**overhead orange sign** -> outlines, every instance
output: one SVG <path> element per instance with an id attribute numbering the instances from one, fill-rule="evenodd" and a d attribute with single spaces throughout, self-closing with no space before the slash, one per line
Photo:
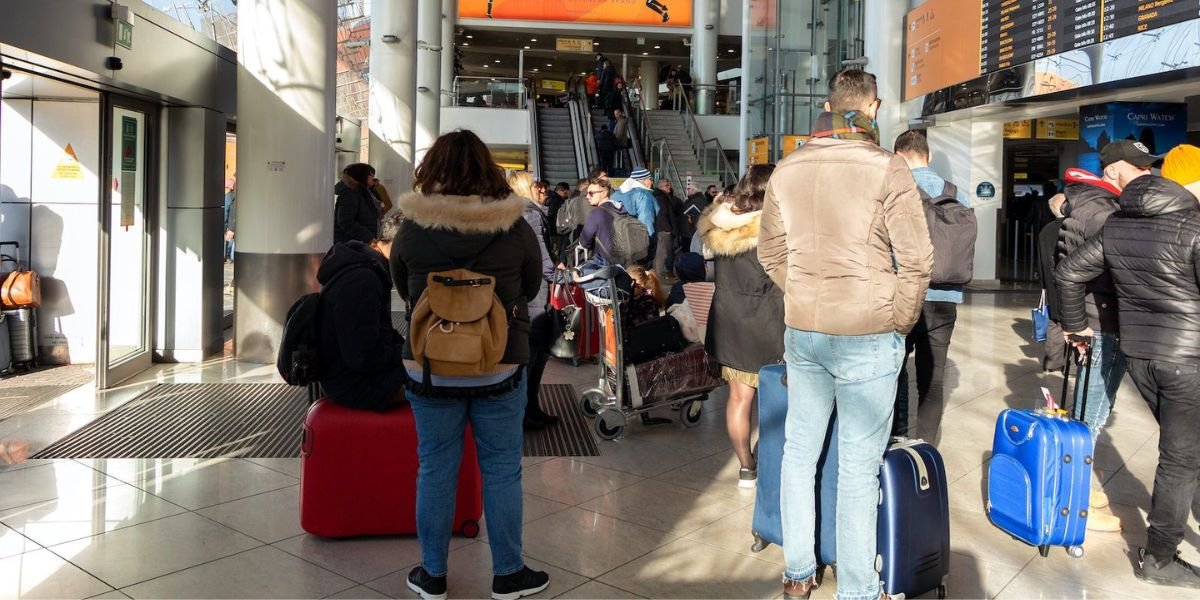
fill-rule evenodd
<path id="1" fill-rule="evenodd" d="M 981 3 L 958 0 L 929 0 L 907 14 L 906 20 L 906 51 L 904 59 L 904 95 L 905 102 L 927 93 L 980 77 Z"/>
<path id="2" fill-rule="evenodd" d="M 458 17 L 463 18 L 477 18 L 501 20 L 519 20 L 626 25 L 647 25 L 671 27 L 690 27 L 692 23 L 693 0 L 459 0 Z"/>

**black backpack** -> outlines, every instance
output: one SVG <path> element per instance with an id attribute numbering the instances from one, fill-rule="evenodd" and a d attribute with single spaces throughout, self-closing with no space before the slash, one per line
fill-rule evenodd
<path id="1" fill-rule="evenodd" d="M 280 375 L 288 384 L 298 386 L 309 386 L 318 382 L 320 378 L 321 363 L 319 353 L 321 324 L 322 294 L 347 273 L 362 268 L 370 268 L 370 263 L 359 263 L 347 267 L 334 275 L 318 292 L 306 294 L 297 299 L 289 309 L 285 321 L 277 358 L 277 369 Z"/>
<path id="2" fill-rule="evenodd" d="M 946 181 L 942 193 L 933 198 L 918 186 L 922 201 L 933 250 L 933 265 L 930 286 L 960 286 L 972 281 L 975 246 L 978 230 L 976 217 L 972 209 L 957 201 L 957 187 Z"/>
<path id="3" fill-rule="evenodd" d="M 649 257 L 649 235 L 647 227 L 637 219 L 625 212 L 613 210 L 612 235 L 612 246 L 608 258 L 611 263 L 626 266 L 631 266 Z"/>

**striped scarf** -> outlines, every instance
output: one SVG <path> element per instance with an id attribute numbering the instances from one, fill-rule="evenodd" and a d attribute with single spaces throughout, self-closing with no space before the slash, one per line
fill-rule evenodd
<path id="1" fill-rule="evenodd" d="M 844 114 L 837 114 L 829 112 L 823 112 L 817 119 L 812 128 L 811 138 L 829 138 L 849 140 L 867 141 L 877 144 L 879 143 L 879 131 L 876 121 L 857 111 L 852 111 Z"/>

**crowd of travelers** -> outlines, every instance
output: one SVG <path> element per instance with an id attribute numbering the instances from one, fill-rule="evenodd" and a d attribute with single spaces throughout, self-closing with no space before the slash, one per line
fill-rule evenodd
<path id="1" fill-rule="evenodd" d="M 949 259 L 935 251 L 940 233 L 927 212 L 932 204 L 966 212 L 970 199 L 930 167 L 931 148 L 923 132 L 906 131 L 884 149 L 875 120 L 880 105 L 874 75 L 853 68 L 836 74 L 810 140 L 776 165 L 753 165 L 736 185 L 675 192 L 671 183 L 636 165 L 619 187 L 602 168 L 579 182 L 551 185 L 524 171 L 505 176 L 482 141 L 468 130 L 439 137 L 417 168 L 413 191 L 391 201 L 368 165 L 348 166 L 337 189 L 336 240 L 317 276 L 330 291 L 323 330 L 323 391 L 335 401 L 376 411 L 411 404 L 419 437 L 418 519 L 423 562 L 409 574 L 409 586 L 425 598 L 444 598 L 458 461 L 467 424 L 478 442 L 496 597 L 515 598 L 545 589 L 549 576 L 526 567 L 521 556 L 521 432 L 555 426 L 557 419 L 539 403 L 540 382 L 554 335 L 546 297 L 552 283 L 567 284 L 589 269 L 621 264 L 635 281 L 633 299 L 654 316 L 681 302 L 680 284 L 710 280 L 716 287 L 702 340 L 730 388 L 725 421 L 739 469 L 739 487 L 754 488 L 759 475 L 752 421 L 761 367 L 785 363 L 788 381 L 780 502 L 785 558 L 783 589 L 786 598 L 806 598 L 818 584 L 816 483 L 819 458 L 835 410 L 839 454 L 836 522 L 838 598 L 887 598 L 875 566 L 880 459 L 893 436 L 919 436 L 937 443 L 945 400 L 947 354 L 964 292 L 963 278 L 945 276 Z M 1160 454 L 1145 548 L 1140 550 L 1136 576 L 1151 583 L 1200 588 L 1200 571 L 1177 556 L 1200 479 L 1200 156 L 1200 148 L 1181 146 L 1158 158 L 1137 142 L 1122 139 L 1101 149 L 1102 174 L 1069 169 L 1066 190 L 1048 201 L 1056 217 L 1040 235 L 1047 305 L 1059 332 L 1048 339 L 1045 368 L 1062 366 L 1064 346 L 1090 344 L 1089 385 L 1077 387 L 1075 403 L 1095 440 L 1108 420 L 1120 381 L 1127 371 L 1161 426 Z M 393 286 L 408 305 L 453 301 L 455 276 L 471 285 L 492 284 L 498 319 L 480 329 L 505 329 L 499 348 L 456 371 L 438 367 L 452 360 L 435 347 L 436 330 L 400 338 L 390 323 L 390 294 Z M 1089 529 L 1116 532 L 1121 521 L 1104 510 L 1108 498 L 1099 488 L 1091 491 Z M 909 403 L 907 361 L 914 354 L 917 402 Z M 578 252 L 588 257 L 573 270 L 566 267 Z M 602 59 L 600 80 L 612 68 Z M 1162 176 L 1150 171 L 1162 159 Z"/>

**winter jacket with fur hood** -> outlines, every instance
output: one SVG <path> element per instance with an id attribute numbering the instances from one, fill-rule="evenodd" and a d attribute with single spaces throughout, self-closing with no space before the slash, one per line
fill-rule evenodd
<path id="1" fill-rule="evenodd" d="M 932 270 L 932 248 L 920 197 L 910 169 L 903 159 L 867 141 L 822 138 L 812 139 L 780 162 L 769 180 L 762 216 L 758 258 L 774 282 L 785 290 L 786 325 L 797 330 L 835 335 L 907 334 L 919 318 Z"/>
<path id="2" fill-rule="evenodd" d="M 784 347 L 784 301 L 782 292 L 767 275 L 757 258 L 761 211 L 739 214 L 734 213 L 730 203 L 721 203 L 702 214 L 696 231 L 715 258 L 715 291 L 707 325 L 706 344 L 708 353 L 721 364 L 742 371 L 757 373 L 762 366 L 782 362 Z"/>
<path id="3" fill-rule="evenodd" d="M 393 243 L 390 264 L 393 280 L 401 297 L 412 307 L 425 290 L 429 273 L 457 268 L 464 268 L 496 278 L 495 293 L 509 314 L 516 313 L 509 326 L 507 347 L 501 365 L 523 365 L 528 363 L 530 322 L 528 302 L 537 295 L 543 284 L 542 257 L 538 247 L 539 240 L 522 215 L 529 200 L 516 195 L 497 200 L 485 199 L 478 196 L 458 196 L 412 192 L 398 198 L 396 204 L 406 217 Z M 405 343 L 404 359 L 412 359 L 411 343 Z"/>

